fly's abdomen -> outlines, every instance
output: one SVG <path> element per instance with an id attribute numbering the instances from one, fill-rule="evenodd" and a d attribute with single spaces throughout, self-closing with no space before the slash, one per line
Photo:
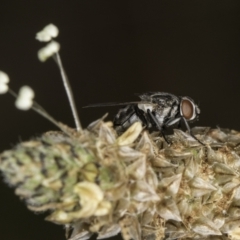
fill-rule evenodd
<path id="1" fill-rule="evenodd" d="M 124 131 L 134 123 L 138 121 L 141 122 L 142 122 L 138 115 L 136 111 L 136 106 L 134 105 L 128 105 L 127 107 L 121 108 L 115 117 L 113 121 L 115 128 L 118 132 L 122 132 Z"/>

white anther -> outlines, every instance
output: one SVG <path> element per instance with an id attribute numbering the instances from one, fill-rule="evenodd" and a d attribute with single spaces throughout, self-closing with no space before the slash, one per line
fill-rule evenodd
<path id="1" fill-rule="evenodd" d="M 24 86 L 20 88 L 18 97 L 17 98 L 15 104 L 16 107 L 21 110 L 27 110 L 31 108 L 32 107 L 34 95 L 34 91 L 28 86 Z"/>
<path id="2" fill-rule="evenodd" d="M 59 33 L 59 31 L 57 27 L 53 24 L 51 24 L 47 25 L 46 27 L 44 27 L 43 31 L 45 31 L 53 38 L 57 37 Z"/>
<path id="3" fill-rule="evenodd" d="M 58 28 L 53 24 L 50 24 L 46 26 L 41 31 L 37 33 L 36 38 L 38 40 L 42 42 L 47 42 L 58 36 L 59 32 Z"/>
<path id="4" fill-rule="evenodd" d="M 48 58 L 52 56 L 59 51 L 60 47 L 60 44 L 58 42 L 54 41 L 52 41 L 43 48 L 38 51 L 38 56 L 39 60 L 43 62 L 47 60 Z"/>
<path id="5" fill-rule="evenodd" d="M 4 72 L 0 71 L 0 94 L 3 94 L 7 92 L 8 90 L 8 85 L 9 79 L 8 75 Z"/>

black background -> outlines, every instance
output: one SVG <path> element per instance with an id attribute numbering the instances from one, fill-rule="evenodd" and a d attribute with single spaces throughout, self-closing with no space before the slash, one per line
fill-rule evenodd
<path id="1" fill-rule="evenodd" d="M 149 91 L 163 91 L 192 97 L 200 106 L 202 113 L 198 125 L 214 127 L 218 126 L 240 130 L 240 93 L 240 13 L 239 0 L 234 1 L 208 0 L 155 1 L 147 0 L 104 0 L 42 1 L 36 0 L 26 1 L 17 1 L 5 0 L 0 2 L 0 70 L 7 72 L 11 78 L 10 87 L 18 92 L 19 87 L 26 84 L 31 86 L 35 91 L 37 101 L 58 120 L 74 127 L 70 110 L 57 68 L 54 62 L 50 59 L 45 63 L 40 63 L 37 58 L 37 51 L 44 45 L 35 40 L 35 33 L 43 28 L 47 23 L 54 23 L 60 28 L 60 34 L 57 40 L 61 43 L 61 54 L 64 65 L 72 85 L 81 120 L 84 127 L 107 112 L 110 112 L 109 120 L 118 108 L 101 108 L 81 109 L 89 103 L 108 102 L 117 102 L 137 100 L 133 93 L 141 93 Z M 0 239 L 22 240 L 65 239 L 62 227 L 44 221 L 44 215 L 37 215 L 27 210 L 24 203 L 15 196 L 13 190 L 1 182 L 0 187 Z M 32 111 L 22 112 L 14 108 L 14 99 L 9 95 L 2 95 L 0 99 L 0 151 L 8 149 L 20 141 L 29 139 L 46 131 L 57 129 L 52 124 Z"/>

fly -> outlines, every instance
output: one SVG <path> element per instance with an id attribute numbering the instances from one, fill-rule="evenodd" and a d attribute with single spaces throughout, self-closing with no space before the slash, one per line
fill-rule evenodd
<path id="1" fill-rule="evenodd" d="M 158 129 L 166 142 L 170 144 L 165 135 L 165 130 L 169 127 L 177 124 L 180 129 L 182 121 L 184 123 L 190 135 L 196 140 L 203 145 L 205 145 L 194 136 L 188 124 L 192 122 L 198 120 L 200 112 L 198 105 L 188 96 L 177 96 L 169 93 L 161 92 L 150 92 L 139 95 L 141 101 L 132 102 L 116 103 L 106 103 L 94 104 L 86 106 L 87 107 L 115 106 L 119 105 L 126 106 L 119 110 L 114 118 L 113 123 L 116 130 L 120 133 L 124 131 L 135 122 L 140 121 L 142 125 L 148 129 L 154 128 Z"/>

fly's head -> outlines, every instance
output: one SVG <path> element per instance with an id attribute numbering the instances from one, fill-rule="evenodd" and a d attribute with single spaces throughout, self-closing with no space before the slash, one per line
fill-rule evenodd
<path id="1" fill-rule="evenodd" d="M 184 96 L 185 97 L 181 97 L 180 108 L 180 115 L 186 119 L 187 121 L 192 122 L 198 120 L 200 113 L 200 109 L 196 103 L 190 97 Z"/>

